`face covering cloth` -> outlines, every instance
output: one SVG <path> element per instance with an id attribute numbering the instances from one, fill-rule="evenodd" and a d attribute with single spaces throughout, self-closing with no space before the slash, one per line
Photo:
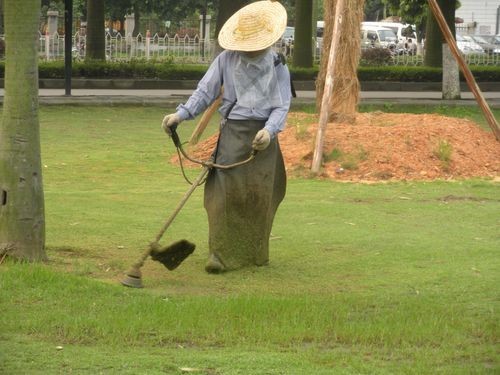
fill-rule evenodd
<path id="1" fill-rule="evenodd" d="M 234 75 L 234 82 L 238 105 L 252 109 L 256 108 L 261 109 L 266 109 L 279 106 L 283 103 L 274 66 L 274 60 L 272 52 L 269 48 L 265 53 L 255 57 L 250 57 L 243 53 L 240 54 L 235 66 Z"/>

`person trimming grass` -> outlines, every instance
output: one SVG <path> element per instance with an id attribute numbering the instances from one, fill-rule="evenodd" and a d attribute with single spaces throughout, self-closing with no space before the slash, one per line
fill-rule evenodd
<path id="1" fill-rule="evenodd" d="M 228 19 L 219 33 L 218 42 L 225 50 L 214 61 L 188 101 L 178 107 L 176 113 L 165 116 L 162 126 L 169 135 L 172 127 L 187 119 L 191 119 L 203 111 L 215 101 L 224 85 L 222 105 L 219 110 L 223 118 L 217 147 L 213 154 L 216 164 L 231 164 L 245 159 L 254 149 L 259 151 L 252 163 L 229 170 L 211 169 L 205 187 L 205 203 L 209 224 L 209 259 L 205 268 L 208 273 L 218 273 L 251 265 L 263 266 L 269 262 L 269 238 L 276 210 L 284 197 L 286 188 L 286 175 L 283 159 L 276 135 L 284 128 L 291 101 L 290 73 L 282 60 L 271 48 L 284 32 L 287 20 L 286 9 L 278 2 L 266 0 L 253 3 L 241 9 Z"/>

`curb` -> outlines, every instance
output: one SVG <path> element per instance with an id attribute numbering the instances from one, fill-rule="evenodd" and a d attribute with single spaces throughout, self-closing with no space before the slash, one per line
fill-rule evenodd
<path id="1" fill-rule="evenodd" d="M 175 107 L 181 103 L 185 102 L 189 96 L 179 95 L 167 97 L 163 96 L 106 95 L 92 96 L 93 95 L 77 96 L 59 96 L 39 96 L 39 104 L 45 106 L 60 105 L 93 106 L 119 106 L 123 105 L 148 106 Z M 404 98 L 394 99 L 390 98 L 386 99 L 376 98 L 361 98 L 359 105 L 387 106 L 408 105 L 437 106 L 447 106 L 451 107 L 462 106 L 477 106 L 477 102 L 473 99 L 448 100 L 436 99 L 418 99 Z M 295 110 L 299 110 L 304 106 L 315 105 L 315 98 L 301 98 L 299 97 L 292 100 L 291 108 Z M 500 108 L 500 99 L 489 100 L 489 104 L 490 108 Z M 0 97 L 0 105 L 3 105 L 3 97 Z"/>
<path id="2" fill-rule="evenodd" d="M 74 78 L 70 81 L 72 89 L 117 89 L 132 90 L 137 89 L 154 90 L 167 89 L 194 90 L 197 86 L 198 80 L 169 80 L 147 79 L 136 80 L 132 79 L 96 79 Z M 385 81 L 360 81 L 361 91 L 406 91 L 410 92 L 431 91 L 442 91 L 442 82 L 407 82 Z M 39 79 L 39 89 L 65 89 L 65 83 L 64 79 Z M 310 81 L 294 80 L 294 86 L 296 90 L 307 91 L 316 91 L 315 81 Z M 500 82 L 477 82 L 482 92 L 500 92 Z M 461 91 L 466 92 L 470 91 L 466 82 L 461 82 Z M 0 88 L 4 88 L 4 80 L 0 78 Z"/>

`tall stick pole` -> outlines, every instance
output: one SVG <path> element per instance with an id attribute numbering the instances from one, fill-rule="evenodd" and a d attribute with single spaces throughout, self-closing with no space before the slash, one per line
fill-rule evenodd
<path id="1" fill-rule="evenodd" d="M 344 8 L 344 0 L 337 0 L 335 12 L 335 18 L 332 39 L 328 59 L 327 70 L 325 80 L 324 90 L 321 104 L 321 108 L 317 133 L 315 141 L 315 145 L 311 170 L 313 174 L 318 174 L 321 167 L 323 156 L 324 135 L 326 130 L 329 116 L 329 107 L 333 90 L 333 84 L 336 55 L 340 37 L 340 25 L 342 21 L 342 15 Z"/>
<path id="2" fill-rule="evenodd" d="M 189 145 L 196 145 L 207 126 L 214 113 L 215 113 L 222 101 L 222 93 L 205 111 L 202 116 L 194 130 L 189 141 Z"/>
<path id="3" fill-rule="evenodd" d="M 460 53 L 455 40 L 436 0 L 428 0 L 429 5 L 435 17 L 448 44 L 464 75 L 470 89 L 473 93 L 485 117 L 497 140 L 500 141 L 500 127 L 482 93 L 473 76 L 468 66 Z"/>
<path id="4" fill-rule="evenodd" d="M 73 0 L 65 0 L 65 41 L 64 39 L 65 47 L 65 95 L 70 97 L 71 93 L 71 85 L 72 63 L 72 34 L 73 12 Z"/>

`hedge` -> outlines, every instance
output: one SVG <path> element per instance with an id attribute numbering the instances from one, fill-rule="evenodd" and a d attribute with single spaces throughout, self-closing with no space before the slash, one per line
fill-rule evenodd
<path id="1" fill-rule="evenodd" d="M 72 76 L 76 78 L 113 79 L 111 78 L 135 79 L 184 80 L 200 80 L 207 69 L 207 65 L 198 65 L 192 64 L 178 65 L 171 62 L 144 62 L 140 61 L 122 62 L 73 62 L 72 67 Z M 361 81 L 431 82 L 441 82 L 443 69 L 419 66 L 359 66 L 358 71 L 358 76 Z M 64 79 L 64 62 L 58 61 L 56 62 L 40 62 L 39 67 L 39 78 L 50 79 Z M 478 82 L 500 82 L 500 66 L 471 66 L 472 72 Z M 312 68 L 301 68 L 289 67 L 294 80 L 301 81 L 314 80 L 318 72 L 318 67 Z M 4 62 L 0 62 L 0 78 L 4 78 Z"/>

